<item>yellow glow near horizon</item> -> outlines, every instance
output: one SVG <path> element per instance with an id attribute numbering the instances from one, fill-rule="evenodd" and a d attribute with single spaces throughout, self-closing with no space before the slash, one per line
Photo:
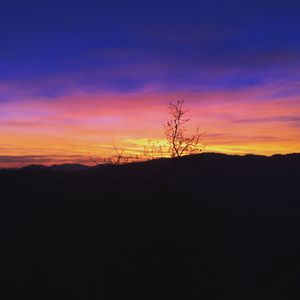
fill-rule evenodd
<path id="1" fill-rule="evenodd" d="M 148 140 L 158 141 L 167 148 L 164 138 L 163 124 L 169 117 L 167 105 L 169 99 L 176 99 L 175 95 L 165 94 L 150 94 L 146 96 L 134 95 L 106 95 L 102 96 L 92 95 L 82 95 L 71 97 L 66 97 L 49 102 L 42 99 L 23 102 L 13 102 L 1 107 L 5 115 L 0 116 L 0 167 L 20 166 L 35 163 L 50 164 L 67 162 L 93 164 L 90 155 L 100 161 L 103 158 L 115 155 L 115 150 L 112 142 L 113 138 L 117 146 L 129 155 L 141 155 L 148 144 Z M 253 100 L 265 96 L 266 91 L 254 91 L 235 93 L 187 94 L 188 100 L 185 105 L 189 112 L 190 120 L 187 130 L 187 135 L 192 134 L 197 125 L 206 132 L 201 141 L 205 146 L 205 152 L 218 152 L 232 154 L 257 154 L 270 155 L 278 153 L 285 153 L 300 152 L 300 101 L 296 98 L 292 98 L 263 101 Z M 244 100 L 238 102 L 233 100 L 240 97 Z"/>

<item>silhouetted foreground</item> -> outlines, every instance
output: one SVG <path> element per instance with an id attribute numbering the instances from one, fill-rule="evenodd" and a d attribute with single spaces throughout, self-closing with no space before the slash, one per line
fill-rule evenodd
<path id="1" fill-rule="evenodd" d="M 0 170 L 1 198 L 1 279 L 13 299 L 190 299 L 194 296 L 205 298 L 205 287 L 239 287 L 290 288 L 299 284 L 300 276 L 300 201 L 299 197 L 300 181 L 300 154 L 268 157 L 258 156 L 230 156 L 215 154 L 202 154 L 182 158 L 124 165 L 100 166 L 92 168 L 77 166 L 64 166 L 49 168 L 34 166 L 16 170 Z M 266 290 L 259 292 L 267 298 L 272 291 Z M 252 294 L 247 292 L 241 299 L 250 299 Z"/>

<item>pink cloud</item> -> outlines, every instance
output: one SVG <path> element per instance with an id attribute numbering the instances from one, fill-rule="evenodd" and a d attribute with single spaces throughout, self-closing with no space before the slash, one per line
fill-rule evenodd
<path id="1" fill-rule="evenodd" d="M 15 144 L 15 149 L 3 146 L 0 149 L 0 154 L 10 155 L 30 155 L 38 149 L 36 155 L 59 155 L 65 158 L 69 155 L 84 155 L 87 150 L 93 152 L 97 157 L 109 155 L 113 150 L 111 143 L 112 138 L 116 138 L 121 146 L 130 145 L 128 141 L 151 138 L 163 139 L 163 131 L 162 124 L 169 118 L 167 106 L 168 102 L 182 98 L 186 99 L 186 107 L 189 111 L 191 119 L 189 131 L 192 131 L 198 123 L 201 129 L 208 131 L 203 139 L 208 148 L 216 151 L 233 152 L 237 149 L 241 152 L 267 153 L 278 152 L 295 152 L 300 149 L 300 142 L 299 123 L 297 117 L 300 113 L 300 102 L 297 96 L 273 98 L 269 97 L 283 88 L 270 85 L 263 88 L 253 88 L 236 91 L 232 91 L 165 93 L 156 92 L 130 93 L 93 93 L 77 92 L 72 95 L 56 97 L 50 100 L 42 97 L 35 97 L 26 101 L 7 102 L 0 106 L 0 138 L 2 144 Z M 277 147 L 278 142 L 281 146 Z"/>

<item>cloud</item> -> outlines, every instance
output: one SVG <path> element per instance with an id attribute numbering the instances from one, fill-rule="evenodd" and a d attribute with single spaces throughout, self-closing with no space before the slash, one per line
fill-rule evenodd
<path id="1" fill-rule="evenodd" d="M 5 155 L 0 155 L 0 168 L 17 167 L 21 167 L 23 166 L 36 164 L 49 165 L 69 163 L 77 163 L 90 165 L 93 164 L 92 160 L 86 154 L 85 156 L 81 155 L 69 155 L 61 156 L 53 154 L 51 155 L 19 155 L 15 156 Z M 100 163 L 103 160 L 97 158 Z"/>
<path id="2" fill-rule="evenodd" d="M 0 163 L 8 163 L 6 164 L 14 163 L 29 164 L 42 163 L 54 161 L 55 157 L 55 156 L 50 157 L 34 155 L 15 156 L 6 156 L 1 155 L 0 158 Z"/>
<path id="3" fill-rule="evenodd" d="M 289 115 L 287 116 L 280 116 L 262 117 L 257 117 L 241 119 L 234 120 L 234 123 L 243 123 L 247 124 L 256 123 L 267 123 L 280 122 L 278 123 L 285 122 L 300 122 L 300 118 L 299 115 Z"/>

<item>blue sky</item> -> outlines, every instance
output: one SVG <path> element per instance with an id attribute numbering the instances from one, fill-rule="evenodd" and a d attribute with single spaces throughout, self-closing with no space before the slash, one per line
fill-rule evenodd
<path id="1" fill-rule="evenodd" d="M 300 21 L 298 14 L 300 3 L 296 1 L 259 1 L 254 1 L 9 1 L 1 5 L 0 20 L 0 35 L 1 39 L 0 56 L 0 81 L 19 81 L 20 86 L 30 80 L 50 79 L 64 77 L 65 83 L 58 82 L 54 93 L 63 93 L 79 84 L 88 89 L 102 89 L 126 91 L 139 90 L 148 85 L 153 85 L 160 89 L 179 89 L 236 88 L 261 84 L 275 80 L 297 80 L 299 76 L 300 41 L 299 37 Z M 39 92 L 51 95 L 46 85 Z M 72 81 L 67 83 L 67 77 Z"/>

